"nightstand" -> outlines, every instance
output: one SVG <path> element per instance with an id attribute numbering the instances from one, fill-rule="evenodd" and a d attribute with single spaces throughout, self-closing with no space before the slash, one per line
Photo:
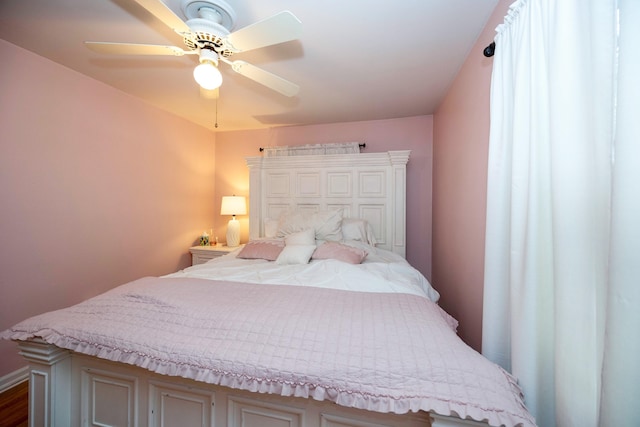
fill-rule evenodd
<path id="1" fill-rule="evenodd" d="M 214 258 L 222 256 L 231 252 L 240 247 L 228 247 L 224 245 L 220 245 L 216 246 L 192 246 L 189 250 L 192 255 L 192 265 L 202 264 Z"/>

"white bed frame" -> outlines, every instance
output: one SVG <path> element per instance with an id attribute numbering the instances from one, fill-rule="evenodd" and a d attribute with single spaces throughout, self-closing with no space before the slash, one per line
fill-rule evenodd
<path id="1" fill-rule="evenodd" d="M 376 413 L 339 406 L 330 402 L 252 393 L 175 377 L 159 375 L 141 368 L 78 354 L 37 340 L 19 343 L 21 353 L 29 363 L 29 426 L 160 426 L 309 427 L 420 426 L 444 427 L 453 426 L 487 426 L 480 423 L 421 412 L 402 415 Z M 372 224 L 380 247 L 405 255 L 406 167 L 410 151 L 392 151 L 384 153 L 282 157 L 252 157 L 247 159 L 250 175 L 250 238 L 263 236 L 264 218 L 276 218 L 283 209 L 292 207 L 314 211 L 343 208 L 346 216 L 365 218 Z"/>

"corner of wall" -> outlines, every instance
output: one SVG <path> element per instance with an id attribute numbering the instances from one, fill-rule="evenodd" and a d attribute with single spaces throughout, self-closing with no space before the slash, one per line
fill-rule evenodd
<path id="1" fill-rule="evenodd" d="M 483 292 L 487 162 L 489 135 L 489 108 L 492 59 L 484 57 L 483 50 L 493 40 L 496 26 L 503 21 L 512 0 L 500 0 L 434 116 L 433 234 L 432 269 L 433 285 L 441 294 L 441 306 L 459 321 L 459 334 L 467 344 L 479 351 L 481 347 L 482 325 L 482 304 Z"/>

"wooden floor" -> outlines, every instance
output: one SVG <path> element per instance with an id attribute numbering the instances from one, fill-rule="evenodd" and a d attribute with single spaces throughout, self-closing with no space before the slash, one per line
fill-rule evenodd
<path id="1" fill-rule="evenodd" d="M 25 381 L 0 394 L 0 427 L 28 427 L 28 381 Z"/>

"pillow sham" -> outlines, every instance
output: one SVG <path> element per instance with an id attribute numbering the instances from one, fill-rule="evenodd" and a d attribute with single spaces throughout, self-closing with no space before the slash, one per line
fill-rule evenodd
<path id="1" fill-rule="evenodd" d="M 263 239 L 257 240 L 249 241 L 235 257 L 245 259 L 264 259 L 270 261 L 275 261 L 284 248 L 285 246 L 285 242 L 279 239 Z"/>
<path id="2" fill-rule="evenodd" d="M 316 249 L 312 255 L 312 259 L 333 259 L 352 264 L 360 264 L 366 258 L 367 254 L 365 250 L 357 248 L 336 242 L 325 242 Z"/>
<path id="3" fill-rule="evenodd" d="M 276 237 L 278 230 L 279 221 L 277 220 L 272 219 L 268 218 L 264 218 L 264 237 L 271 238 Z"/>
<path id="4" fill-rule="evenodd" d="M 284 265 L 299 264 L 307 264 L 310 260 L 312 255 L 316 249 L 315 244 L 311 245 L 295 244 L 297 245 L 289 245 L 285 246 L 275 261 L 276 264 Z"/>
<path id="5" fill-rule="evenodd" d="M 343 236 L 343 240 L 353 240 L 365 242 L 373 246 L 377 243 L 373 229 L 367 220 L 356 218 L 343 218 L 341 229 Z"/>
<path id="6" fill-rule="evenodd" d="M 341 229 L 343 210 L 339 209 L 337 210 L 325 211 L 310 213 L 296 211 L 283 213 L 280 217 L 278 227 L 277 237 L 283 237 L 289 234 L 312 228 L 315 232 L 315 239 L 322 240 L 338 241 L 342 240 L 342 233 Z"/>

